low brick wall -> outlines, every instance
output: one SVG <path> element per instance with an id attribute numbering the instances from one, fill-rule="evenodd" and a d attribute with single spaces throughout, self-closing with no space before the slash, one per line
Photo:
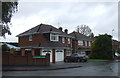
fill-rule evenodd
<path id="1" fill-rule="evenodd" d="M 114 57 L 114 60 L 120 60 L 120 56 L 118 57 Z"/>
<path id="2" fill-rule="evenodd" d="M 48 54 L 46 54 L 45 58 L 32 58 L 34 57 L 30 55 L 26 56 L 14 55 L 3 55 L 2 58 L 2 65 L 49 65 L 50 63 L 50 55 Z"/>

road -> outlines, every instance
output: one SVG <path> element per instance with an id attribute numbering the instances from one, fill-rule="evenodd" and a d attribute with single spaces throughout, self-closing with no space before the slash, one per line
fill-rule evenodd
<path id="1" fill-rule="evenodd" d="M 110 63 L 102 65 L 92 66 L 87 66 L 83 67 L 85 66 L 82 67 L 69 69 L 54 70 L 40 71 L 9 71 L 3 72 L 3 76 L 118 76 L 118 72 L 120 74 L 118 71 L 118 66 L 119 66 L 118 62 L 113 62 L 115 63 Z"/>

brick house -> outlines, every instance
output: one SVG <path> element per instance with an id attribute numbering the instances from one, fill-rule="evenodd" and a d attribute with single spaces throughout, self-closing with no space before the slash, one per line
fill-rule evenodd
<path id="1" fill-rule="evenodd" d="M 116 40 L 112 40 L 112 49 L 115 53 L 116 52 L 120 51 L 120 48 L 119 50 L 120 46 L 120 42 Z"/>
<path id="2" fill-rule="evenodd" d="M 21 54 L 22 56 L 27 55 L 38 56 L 42 55 L 46 55 L 46 53 L 50 53 L 50 62 L 54 63 L 58 61 L 63 61 L 63 60 L 66 55 L 70 55 L 72 52 L 72 38 L 74 38 L 70 35 L 68 35 L 68 31 L 66 28 L 64 32 L 63 32 L 61 27 L 58 29 L 50 25 L 44 24 L 39 24 L 41 25 L 37 25 L 37 26 L 30 29 L 18 35 L 17 34 L 18 39 L 18 43 L 20 48 L 21 48 Z"/>
<path id="3" fill-rule="evenodd" d="M 118 43 L 118 50 L 120 53 L 120 40 Z"/>
<path id="4" fill-rule="evenodd" d="M 72 41 L 73 47 L 73 52 L 82 53 L 80 54 L 85 54 L 90 55 L 88 54 L 92 51 L 91 50 L 90 48 L 92 43 L 95 39 L 88 37 L 80 33 L 76 32 L 73 32 L 68 35 L 71 35 L 73 37 L 74 37 Z"/>

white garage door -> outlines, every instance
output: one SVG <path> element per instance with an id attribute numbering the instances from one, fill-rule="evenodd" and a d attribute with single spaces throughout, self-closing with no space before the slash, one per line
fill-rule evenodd
<path id="1" fill-rule="evenodd" d="M 64 50 L 56 50 L 55 52 L 56 56 L 55 54 L 56 59 L 55 57 L 56 61 L 56 62 L 61 61 L 65 60 L 64 59 Z"/>
<path id="2" fill-rule="evenodd" d="M 50 53 L 50 62 L 52 62 L 52 50 L 46 49 L 42 49 L 42 55 L 46 55 L 46 53 Z"/>

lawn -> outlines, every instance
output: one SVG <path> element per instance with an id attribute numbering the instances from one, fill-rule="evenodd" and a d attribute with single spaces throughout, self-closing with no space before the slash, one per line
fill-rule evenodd
<path id="1" fill-rule="evenodd" d="M 102 62 L 106 61 L 110 61 L 112 60 L 100 59 L 88 59 L 88 62 Z"/>

